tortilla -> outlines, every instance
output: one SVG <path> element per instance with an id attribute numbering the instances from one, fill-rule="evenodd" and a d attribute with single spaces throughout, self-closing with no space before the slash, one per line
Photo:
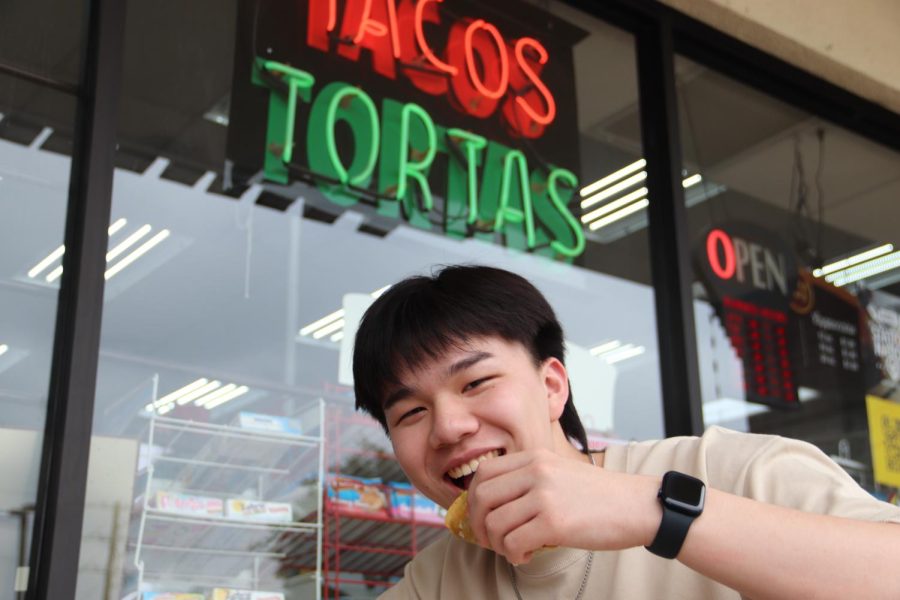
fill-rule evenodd
<path id="1" fill-rule="evenodd" d="M 463 491 L 451 505 L 448 509 L 445 518 L 445 524 L 452 534 L 466 541 L 474 544 L 478 543 L 473 531 L 469 522 L 467 495 L 467 491 Z"/>

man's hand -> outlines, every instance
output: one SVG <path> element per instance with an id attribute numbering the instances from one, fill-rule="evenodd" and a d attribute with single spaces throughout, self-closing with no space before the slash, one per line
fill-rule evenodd
<path id="1" fill-rule="evenodd" d="M 610 472 L 586 462 L 562 457 L 548 450 L 540 449 L 514 453 L 482 461 L 468 492 L 470 521 L 479 543 L 492 549 L 514 564 L 528 562 L 534 551 L 546 546 L 561 546 L 600 550 L 617 550 L 650 543 L 661 520 L 661 509 L 655 497 L 660 483 L 655 478 Z"/>

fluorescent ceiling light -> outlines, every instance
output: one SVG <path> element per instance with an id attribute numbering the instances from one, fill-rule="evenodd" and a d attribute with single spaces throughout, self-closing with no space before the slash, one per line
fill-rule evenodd
<path id="1" fill-rule="evenodd" d="M 590 223 L 589 227 L 591 231 L 595 231 L 600 228 L 608 225 L 619 220 L 644 208 L 649 205 L 649 200 L 645 198 L 607 216 Z"/>
<path id="2" fill-rule="evenodd" d="M 300 336 L 305 336 L 312 332 L 337 320 L 342 318 L 344 315 L 344 309 L 340 309 L 302 328 L 299 332 Z"/>
<path id="3" fill-rule="evenodd" d="M 55 281 L 62 275 L 63 271 L 62 265 L 58 266 L 46 276 L 45 280 L 49 283 L 51 283 Z"/>
<path id="4" fill-rule="evenodd" d="M 108 230 L 108 235 L 111 236 L 118 232 L 120 230 L 127 224 L 127 220 L 124 218 L 120 218 L 110 226 Z"/>
<path id="5" fill-rule="evenodd" d="M 604 200 L 645 180 L 647 176 L 646 171 L 642 171 L 612 186 L 590 196 L 582 200 L 580 205 L 582 209 L 587 208 Z"/>
<path id="6" fill-rule="evenodd" d="M 170 235 L 169 230 L 163 230 L 146 243 L 105 273 L 105 279 L 109 279 Z M 142 238 L 152 229 L 150 225 L 145 224 L 109 251 L 106 256 L 107 264 L 120 255 Z M 62 258 L 65 252 L 65 246 L 61 245 L 27 272 L 28 277 L 33 279 L 40 275 L 43 271 Z M 127 219 L 119 218 L 109 226 L 108 233 L 110 237 L 120 231 L 127 223 Z M 45 279 L 47 283 L 52 283 L 59 279 L 63 272 L 63 268 L 60 264 L 46 275 Z"/>
<path id="7" fill-rule="evenodd" d="M 1 356 L 6 353 L 9 349 L 9 346 L 6 344 L 0 344 L 0 356 Z"/>
<path id="8" fill-rule="evenodd" d="M 614 364 L 639 355 L 645 352 L 645 347 L 629 343 L 624 345 L 619 339 L 614 339 L 600 344 L 589 351 L 591 355 L 595 356 L 604 360 L 609 364 Z"/>
<path id="9" fill-rule="evenodd" d="M 248 392 L 250 388 L 243 386 L 238 387 L 229 393 L 219 397 L 213 401 L 205 404 L 205 409 L 211 410 Z"/>
<path id="10" fill-rule="evenodd" d="M 618 209 L 646 195 L 648 190 L 645 186 L 616 200 L 598 208 L 586 214 L 582 215 L 581 220 L 583 223 L 587 223 Z"/>
<path id="11" fill-rule="evenodd" d="M 888 243 L 834 262 L 813 271 L 814 277 L 819 277 L 839 271 L 893 251 L 893 245 Z"/>
<path id="12" fill-rule="evenodd" d="M 614 364 L 640 355 L 645 352 L 645 347 L 639 346 L 628 345 L 614 352 L 608 354 L 604 358 L 609 365 Z"/>
<path id="13" fill-rule="evenodd" d="M 590 349 L 589 353 L 594 356 L 598 356 L 616 349 L 622 346 L 622 342 L 618 339 L 605 342 L 595 347 Z"/>
<path id="14" fill-rule="evenodd" d="M 176 400 L 177 405 L 181 406 L 190 402 L 217 389 L 223 385 L 219 380 L 214 380 L 188 393 L 183 395 Z"/>
<path id="15" fill-rule="evenodd" d="M 345 321 L 344 319 L 339 319 L 313 333 L 313 339 L 320 339 L 325 336 L 336 332 L 344 327 Z"/>
<path id="16" fill-rule="evenodd" d="M 687 189 L 688 188 L 701 182 L 703 177 L 698 173 L 693 175 L 686 178 L 682 181 L 683 188 Z"/>
<path id="17" fill-rule="evenodd" d="M 108 280 L 135 261 L 151 249 L 164 240 L 171 234 L 167 228 L 158 233 L 127 256 L 114 265 L 114 266 L 107 270 L 104 276 L 106 280 Z"/>
<path id="18" fill-rule="evenodd" d="M 145 407 L 147 411 L 157 410 L 159 415 L 164 415 L 178 407 L 193 401 L 196 406 L 200 406 L 209 410 L 248 392 L 250 388 L 234 383 L 229 383 L 223 386 L 221 382 L 217 380 L 211 381 L 206 378 L 200 378 L 189 384 L 170 393 Z"/>
<path id="19" fill-rule="evenodd" d="M 581 189 L 580 194 L 582 197 L 586 197 L 628 175 L 644 168 L 646 164 L 646 160 L 642 158 L 637 161 L 626 166 L 596 181 Z"/>
<path id="20" fill-rule="evenodd" d="M 342 329 L 345 324 L 343 318 L 345 313 L 343 309 L 339 309 L 301 328 L 298 333 L 298 337 L 304 337 L 312 334 L 312 338 L 318 340 L 330 334 L 330 341 L 335 342 L 340 341 L 343 337 Z M 392 285 L 387 285 L 376 290 L 370 293 L 371 297 L 376 298 L 380 297 L 383 293 L 392 287 Z"/>
<path id="21" fill-rule="evenodd" d="M 201 387 L 207 384 L 209 380 L 205 378 L 200 378 L 191 383 L 184 386 L 158 399 L 145 407 L 148 411 L 154 408 L 158 408 L 166 404 L 173 403 L 180 397 Z"/>
<path id="22" fill-rule="evenodd" d="M 900 251 L 898 251 L 856 266 L 848 268 L 836 273 L 825 276 L 825 280 L 830 282 L 839 287 L 857 281 L 900 267 Z"/>
<path id="23" fill-rule="evenodd" d="M 121 254 L 150 232 L 152 228 L 149 224 L 146 224 L 134 232 L 112 249 L 106 254 L 106 261 L 109 262 Z"/>
<path id="24" fill-rule="evenodd" d="M 219 398 L 229 393 L 238 387 L 236 383 L 230 383 L 212 391 L 195 399 L 193 403 L 197 406 L 202 406 Z"/>
<path id="25" fill-rule="evenodd" d="M 61 257 L 65 251 L 65 245 L 60 245 L 60 246 L 43 259 L 29 271 L 27 274 L 29 278 L 34 278 Z"/>

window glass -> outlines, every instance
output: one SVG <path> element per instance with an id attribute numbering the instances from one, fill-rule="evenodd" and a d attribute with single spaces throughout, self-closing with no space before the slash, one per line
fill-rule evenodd
<path id="1" fill-rule="evenodd" d="M 685 167 L 689 230 L 695 245 L 697 333 L 701 364 L 705 423 L 805 439 L 819 446 L 868 489 L 886 498 L 896 497 L 897 473 L 889 468 L 897 417 L 898 345 L 897 312 L 900 300 L 896 194 L 900 191 L 900 154 L 684 59 L 677 60 L 679 102 Z"/>
<path id="2" fill-rule="evenodd" d="M 28 566 L 44 429 L 56 316 L 71 158 L 65 154 L 70 146 L 75 105 L 74 98 L 0 74 L 0 482 L 0 580 L 7 582 L 0 589 L 0 600 L 16 599 L 17 569 Z M 24 570 L 19 570 L 19 581 L 28 576 Z"/>
<path id="3" fill-rule="evenodd" d="M 528 277 L 548 296 L 567 333 L 568 362 L 577 406 L 596 446 L 663 435 L 653 294 L 649 270 L 633 37 L 559 3 L 434 2 L 397 1 L 399 59 L 389 29 L 360 29 L 354 2 L 338 2 L 332 32 L 326 2 L 239 2 L 235 8 L 182 2 L 161 15 L 143 3 L 129 4 L 122 105 L 113 204 L 110 242 L 91 460 L 78 598 L 158 593 L 193 593 L 213 597 L 216 589 L 263 591 L 294 598 L 377 596 L 398 577 L 409 558 L 442 531 L 441 509 L 409 488 L 380 425 L 355 411 L 349 361 L 356 322 L 376 294 L 399 279 L 453 263 L 481 263 L 507 268 Z M 388 28 L 392 17 L 374 2 L 370 17 Z M 505 226 L 496 223 L 503 197 L 508 203 Z M 443 76 L 437 63 L 456 64 L 456 75 Z M 434 52 L 429 59 L 416 30 Z"/>
<path id="4" fill-rule="evenodd" d="M 86 9 L 85 2 L 60 0 L 9 0 L 0 5 L 0 65 L 6 68 L 62 83 L 78 84 L 84 41 L 83 25 Z"/>

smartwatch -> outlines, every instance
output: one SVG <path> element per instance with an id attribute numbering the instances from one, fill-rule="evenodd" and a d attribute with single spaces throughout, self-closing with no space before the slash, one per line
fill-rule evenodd
<path id="1" fill-rule="evenodd" d="M 669 471 L 664 475 L 658 495 L 663 511 L 660 527 L 651 545 L 646 547 L 651 552 L 664 558 L 672 559 L 678 555 L 692 522 L 703 513 L 705 498 L 705 484 L 697 478 L 675 471 Z"/>

